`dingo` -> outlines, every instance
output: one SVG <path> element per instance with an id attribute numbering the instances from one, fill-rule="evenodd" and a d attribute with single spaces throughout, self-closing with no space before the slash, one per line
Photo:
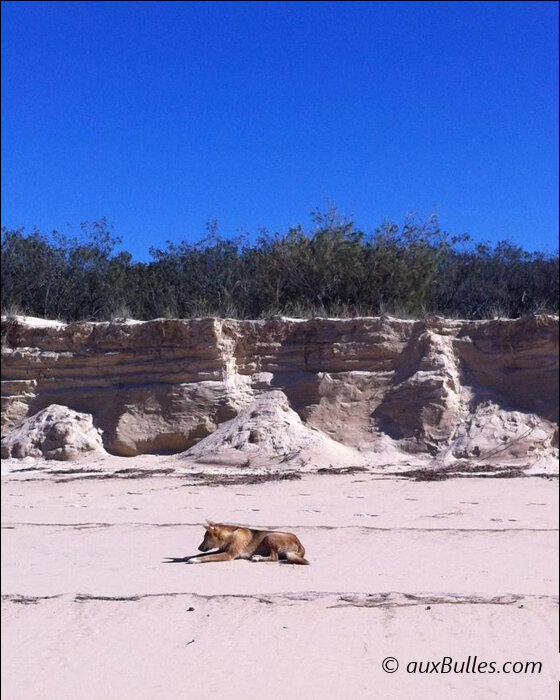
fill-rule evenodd
<path id="1" fill-rule="evenodd" d="M 310 564 L 304 557 L 305 551 L 297 537 L 290 533 L 259 530 L 240 526 L 219 524 L 207 521 L 205 538 L 198 548 L 202 553 L 214 549 L 218 552 L 188 557 L 188 564 L 227 561 L 237 559 L 248 559 L 255 562 L 285 560 L 293 564 Z"/>

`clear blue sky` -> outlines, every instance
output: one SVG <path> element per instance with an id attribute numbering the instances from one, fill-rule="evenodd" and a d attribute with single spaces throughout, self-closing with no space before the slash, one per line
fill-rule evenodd
<path id="1" fill-rule="evenodd" d="M 2 224 L 12 228 L 77 230 L 81 221 L 107 217 L 136 259 L 147 259 L 149 245 L 164 245 L 165 240 L 200 240 L 208 220 L 218 219 L 223 234 L 257 233 L 259 226 L 280 232 L 297 223 L 310 224 L 309 212 L 332 201 L 368 233 L 388 218 L 400 224 L 411 209 L 426 217 L 437 210 L 443 228 L 453 233 L 469 232 L 476 240 L 494 242 L 506 238 L 529 250 L 555 251 L 558 247 L 558 3 L 550 2 L 2 2 Z"/>

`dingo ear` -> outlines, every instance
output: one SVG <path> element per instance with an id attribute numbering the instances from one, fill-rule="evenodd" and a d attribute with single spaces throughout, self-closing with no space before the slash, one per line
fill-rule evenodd
<path id="1" fill-rule="evenodd" d="M 205 525 L 204 523 L 203 527 L 207 530 L 213 530 L 215 525 L 214 523 L 208 520 L 207 520 Z"/>

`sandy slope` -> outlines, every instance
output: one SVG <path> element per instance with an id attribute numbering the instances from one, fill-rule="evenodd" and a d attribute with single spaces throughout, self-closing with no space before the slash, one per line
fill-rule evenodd
<path id="1" fill-rule="evenodd" d="M 361 474 L 306 476 L 300 480 L 211 487 L 183 478 L 42 480 L 24 481 L 4 478 L 2 494 L 3 523 L 2 538 L 2 691 L 8 700 L 84 698 L 88 699 L 273 698 L 444 698 L 554 698 L 557 692 L 557 482 L 541 478 L 495 479 L 468 478 L 434 482 L 374 478 Z M 163 560 L 195 553 L 203 533 L 200 524 L 205 518 L 290 529 L 300 536 L 312 565 L 307 567 L 239 562 L 193 566 Z M 477 655 L 479 661 L 542 661 L 541 674 L 408 674 L 405 666 L 412 661 L 466 660 Z M 381 662 L 387 656 L 397 657 L 402 667 L 394 674 L 383 673 Z"/>

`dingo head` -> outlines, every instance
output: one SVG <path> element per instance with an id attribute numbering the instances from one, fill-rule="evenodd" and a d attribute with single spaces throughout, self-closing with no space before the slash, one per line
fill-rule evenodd
<path id="1" fill-rule="evenodd" d="M 227 526 L 216 524 L 209 521 L 204 526 L 206 533 L 202 543 L 198 548 L 201 551 L 205 552 L 212 549 L 225 547 L 231 539 L 231 529 Z"/>

